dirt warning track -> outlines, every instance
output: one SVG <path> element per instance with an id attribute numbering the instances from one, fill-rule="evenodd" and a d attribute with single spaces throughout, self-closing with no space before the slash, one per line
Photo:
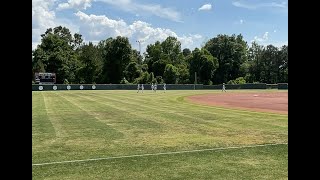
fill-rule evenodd
<path id="1" fill-rule="evenodd" d="M 227 92 L 223 93 L 216 93 L 201 95 L 196 95 L 187 97 L 187 100 L 194 103 L 215 106 L 234 108 L 250 110 L 264 112 L 270 112 L 284 114 L 288 114 L 288 92 L 256 92 L 252 93 L 248 92 L 239 93 L 231 92 Z"/>

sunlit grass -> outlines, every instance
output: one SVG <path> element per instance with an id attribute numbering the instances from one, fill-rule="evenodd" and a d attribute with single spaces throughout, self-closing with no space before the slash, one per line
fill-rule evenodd
<path id="1" fill-rule="evenodd" d="M 39 163 L 116 156 L 199 149 L 272 143 L 283 143 L 288 141 L 288 116 L 279 114 L 255 112 L 193 104 L 183 99 L 187 96 L 197 94 L 214 93 L 220 93 L 220 91 L 205 90 L 193 91 L 189 90 L 181 91 L 170 91 L 153 93 L 146 91 L 142 94 L 135 91 L 56 91 L 32 92 L 32 163 Z M 124 159 L 40 166 L 33 166 L 33 179 L 287 179 L 287 144 L 269 147 L 259 147 L 247 149 L 238 149 L 215 152 L 209 152 Z M 266 90 L 265 92 L 273 92 L 276 90 Z M 263 92 L 250 90 L 250 92 Z M 237 92 L 248 92 L 243 90 Z"/>

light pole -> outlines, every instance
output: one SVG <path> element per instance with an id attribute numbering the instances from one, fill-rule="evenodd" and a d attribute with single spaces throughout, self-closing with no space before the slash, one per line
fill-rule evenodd
<path id="1" fill-rule="evenodd" d="M 141 41 L 139 40 L 135 41 L 139 43 L 139 55 L 141 55 Z"/>

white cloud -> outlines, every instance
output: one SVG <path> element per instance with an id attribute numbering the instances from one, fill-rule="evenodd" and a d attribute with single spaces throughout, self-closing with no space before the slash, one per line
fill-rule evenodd
<path id="1" fill-rule="evenodd" d="M 243 24 L 244 22 L 244 20 L 240 19 L 240 24 Z"/>
<path id="2" fill-rule="evenodd" d="M 163 18 L 178 22 L 181 22 L 181 14 L 173 9 L 172 8 L 162 7 L 161 5 L 157 4 L 143 4 L 131 1 L 132 0 L 96 0 L 99 1 L 104 2 L 112 5 L 115 6 L 124 11 L 130 12 L 134 14 L 140 13 L 138 14 L 146 13 L 150 14 Z"/>
<path id="3" fill-rule="evenodd" d="M 78 29 L 76 25 L 70 20 L 65 19 L 57 18 L 54 9 L 55 4 L 56 0 L 45 0 L 47 1 L 39 0 L 32 0 L 32 49 L 35 49 L 37 46 L 41 41 L 41 34 L 44 34 L 47 29 L 49 28 L 53 28 L 61 25 L 62 26 L 66 27 L 73 33 L 79 32 L 78 31 Z"/>
<path id="4" fill-rule="evenodd" d="M 79 10 L 81 9 L 85 9 L 89 7 L 91 7 L 91 2 L 94 0 L 68 0 L 68 2 L 66 3 L 62 3 L 58 5 L 57 10 L 71 9 L 72 8 Z"/>
<path id="5" fill-rule="evenodd" d="M 39 0 L 32 0 L 32 49 L 34 49 L 40 41 L 41 40 L 41 36 L 39 36 L 45 32 L 47 28 L 56 26 L 55 19 L 55 13 L 51 8 L 54 4 L 54 0 L 49 0 L 45 1 Z"/>
<path id="6" fill-rule="evenodd" d="M 81 33 L 85 42 L 90 41 L 96 43 L 109 37 L 124 36 L 128 37 L 133 48 L 138 49 L 139 47 L 135 40 L 141 40 L 142 51 L 144 52 L 147 45 L 155 42 L 156 41 L 163 41 L 169 36 L 177 37 L 182 44 L 182 48 L 189 48 L 191 49 L 199 46 L 203 39 L 202 35 L 196 34 L 189 34 L 178 36 L 173 30 L 159 27 L 155 27 L 148 23 L 141 21 L 136 21 L 128 25 L 123 19 L 112 19 L 104 15 L 87 14 L 81 11 L 77 11 L 74 15 L 76 19 L 56 18 L 57 3 L 56 5 L 57 0 L 32 0 L 32 49 L 35 49 L 37 45 L 41 42 L 41 36 L 49 28 L 53 28 L 59 26 L 63 26 L 68 28 L 72 34 L 77 33 Z M 131 0 L 121 0 L 113 3 L 131 4 Z"/>
<path id="7" fill-rule="evenodd" d="M 211 10 L 212 9 L 212 5 L 210 4 L 205 4 L 203 5 L 198 9 L 199 11 L 204 10 Z"/>
<path id="8" fill-rule="evenodd" d="M 265 32 L 262 38 L 265 40 L 268 40 L 268 32 Z"/>
<path id="9" fill-rule="evenodd" d="M 266 32 L 262 35 L 262 37 L 255 36 L 253 40 L 251 40 L 251 44 L 252 42 L 256 42 L 260 45 L 266 46 L 271 44 L 276 47 L 280 47 L 279 48 L 283 46 L 284 45 L 288 45 L 288 40 L 283 41 L 275 40 L 270 39 L 269 34 L 270 33 Z"/>
<path id="10" fill-rule="evenodd" d="M 173 31 L 169 29 L 152 27 L 152 25 L 148 23 L 141 21 L 135 21 L 129 25 L 122 20 L 114 20 L 109 18 L 104 15 L 89 15 L 80 11 L 74 14 L 79 18 L 80 22 L 80 33 L 85 37 L 87 41 L 92 41 L 97 42 L 101 40 L 105 39 L 109 37 L 124 36 L 128 37 L 130 41 L 132 46 L 138 50 L 139 47 L 136 41 L 137 40 L 141 41 L 141 49 L 144 53 L 147 45 L 154 43 L 157 41 L 163 41 L 169 36 L 177 37 L 177 38 L 181 43 L 183 48 L 193 48 L 199 45 L 200 41 L 202 40 L 202 36 L 198 34 L 190 35 L 192 34 L 187 35 L 179 36 Z"/>
<path id="11" fill-rule="evenodd" d="M 237 7 L 249 9 L 254 10 L 254 9 L 270 7 L 273 8 L 280 8 L 287 9 L 288 7 L 286 2 L 278 3 L 274 2 L 262 3 L 254 3 L 256 4 L 249 2 L 251 3 L 244 1 L 235 1 L 231 3 L 233 4 L 233 5 Z"/>
<path id="12" fill-rule="evenodd" d="M 93 40 L 101 40 L 107 38 L 105 37 L 113 36 L 111 37 L 120 36 L 130 36 L 130 31 L 127 31 L 127 25 L 124 21 L 120 19 L 119 21 L 110 19 L 107 17 L 103 15 L 88 15 L 80 11 L 74 14 L 79 18 L 80 22 L 80 32 L 85 32 L 86 34 L 86 38 Z"/>
<path id="13" fill-rule="evenodd" d="M 269 32 L 265 32 L 262 37 L 255 36 L 254 38 L 251 42 L 255 41 L 258 42 L 264 42 L 268 40 L 269 38 L 269 34 L 268 36 Z"/>
<path id="14" fill-rule="evenodd" d="M 273 32 L 276 33 L 278 31 L 274 30 Z"/>

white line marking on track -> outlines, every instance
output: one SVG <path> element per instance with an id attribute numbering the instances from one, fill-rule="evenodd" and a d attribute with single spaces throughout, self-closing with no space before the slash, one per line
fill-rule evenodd
<path id="1" fill-rule="evenodd" d="M 286 145 L 289 143 L 279 143 L 275 144 L 263 144 L 253 145 L 233 147 L 224 147 L 207 149 L 191 150 L 184 151 L 168 152 L 159 153 L 149 154 L 132 155 L 120 156 L 111 157 L 97 158 L 92 159 L 74 160 L 66 161 L 54 162 L 42 163 L 32 164 L 32 166 L 39 166 L 57 164 L 61 164 L 79 162 L 86 162 L 91 161 L 106 160 L 115 159 L 130 158 L 135 157 L 154 156 L 162 155 L 179 154 L 185 153 L 200 152 L 208 151 L 223 150 L 234 149 L 249 148 L 258 147 L 271 146 L 282 145 Z"/>

